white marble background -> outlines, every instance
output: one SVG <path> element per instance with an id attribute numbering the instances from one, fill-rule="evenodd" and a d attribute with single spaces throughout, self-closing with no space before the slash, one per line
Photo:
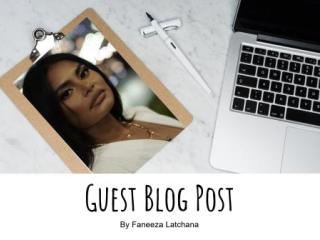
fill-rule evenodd
<path id="1" fill-rule="evenodd" d="M 37 0 L 18 0 L 12 1 L 0 0 L 0 75 L 4 74 L 18 62 L 29 54 L 33 46 L 32 31 L 37 27 L 42 27 L 51 31 L 57 31 L 85 9 L 91 7 L 103 18 L 118 35 L 164 84 L 184 105 L 194 115 L 194 122 L 170 144 L 138 171 L 141 173 L 208 173 L 219 172 L 211 167 L 209 163 L 210 146 L 214 128 L 215 115 L 229 40 L 232 32 L 231 28 L 238 0 L 110 0 L 61 0 L 57 1 Z M 70 172 L 64 164 L 0 89 L 0 172 Z M 208 98 L 203 90 L 197 87 L 192 78 L 166 47 L 158 37 L 144 39 L 139 33 L 139 28 L 149 23 L 145 15 L 146 10 L 159 21 L 177 17 L 181 18 L 183 25 L 181 29 L 169 33 L 210 85 L 215 94 L 215 98 Z"/>

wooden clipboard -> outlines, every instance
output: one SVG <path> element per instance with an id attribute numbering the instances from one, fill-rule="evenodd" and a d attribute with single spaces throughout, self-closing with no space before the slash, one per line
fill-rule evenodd
<path id="1" fill-rule="evenodd" d="M 33 126 L 47 142 L 61 159 L 62 159 L 71 172 L 76 173 L 91 173 L 91 171 L 65 142 L 59 135 L 42 116 L 24 96 L 19 90 L 14 83 L 18 78 L 26 72 L 32 65 L 31 60 L 27 57 L 19 63 L 0 78 L 0 87 L 30 122 Z M 84 19 L 88 18 L 99 30 L 105 37 L 116 49 L 119 53 L 138 75 L 155 94 L 168 108 L 183 125 L 186 126 L 190 124 L 192 120 L 192 116 L 185 108 L 166 88 L 157 78 L 145 65 L 125 44 L 97 14 L 94 10 L 88 8 L 59 31 L 66 35 L 67 35 L 81 23 Z"/>

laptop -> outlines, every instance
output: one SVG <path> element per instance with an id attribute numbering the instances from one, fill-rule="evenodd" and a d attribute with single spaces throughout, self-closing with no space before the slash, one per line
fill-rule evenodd
<path id="1" fill-rule="evenodd" d="M 240 173 L 301 173 L 320 172 L 320 17 L 320 1 L 316 0 L 293 1 L 285 0 L 240 0 L 234 23 L 234 31 L 230 43 L 221 92 L 210 158 L 211 165 L 215 168 Z"/>

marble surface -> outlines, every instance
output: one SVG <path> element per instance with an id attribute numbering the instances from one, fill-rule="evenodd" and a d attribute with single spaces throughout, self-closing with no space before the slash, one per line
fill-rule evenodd
<path id="1" fill-rule="evenodd" d="M 214 131 L 215 117 L 223 74 L 229 40 L 232 33 L 231 28 L 238 0 L 141 0 L 70 0 L 48 1 L 39 0 L 11 1 L 0 0 L 0 16 L 1 20 L 0 29 L 0 53 L 0 75 L 4 74 L 18 62 L 29 54 L 33 46 L 33 40 L 31 34 L 34 28 L 40 26 L 51 31 L 57 31 L 85 9 L 91 7 L 101 16 L 118 35 L 194 116 L 194 121 L 187 129 L 138 171 L 140 173 L 215 173 L 220 172 L 209 165 L 209 155 L 211 142 Z M 69 172 L 69 170 L 0 89 L 0 172 Z M 170 35 L 173 39 L 177 43 L 208 83 L 215 94 L 214 98 L 207 97 L 204 91 L 198 87 L 189 74 L 170 52 L 158 37 L 153 37 L 145 39 L 139 34 L 139 28 L 149 24 L 144 11 L 149 12 L 160 21 L 177 17 L 181 18 L 183 25 L 178 31 L 171 31 Z"/>

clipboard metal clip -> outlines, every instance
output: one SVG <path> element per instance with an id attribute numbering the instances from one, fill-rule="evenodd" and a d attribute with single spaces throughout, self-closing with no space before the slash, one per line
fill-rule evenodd
<path id="1" fill-rule="evenodd" d="M 33 32 L 33 37 L 35 41 L 35 45 L 30 54 L 29 59 L 33 62 L 34 62 L 49 51 L 51 49 L 55 46 L 55 42 L 60 40 L 64 38 L 66 36 L 61 32 L 55 33 L 46 31 L 42 28 L 36 28 Z"/>

